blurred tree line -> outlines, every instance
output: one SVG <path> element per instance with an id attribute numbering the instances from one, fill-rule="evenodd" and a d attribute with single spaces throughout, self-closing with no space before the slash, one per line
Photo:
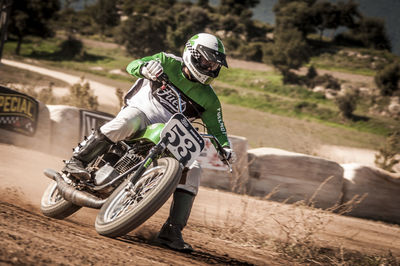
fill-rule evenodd
<path id="1" fill-rule="evenodd" d="M 18 40 L 16 51 L 18 55 L 24 36 L 31 35 L 45 37 L 52 36 L 56 31 L 65 33 L 66 39 L 61 45 L 61 53 L 65 58 L 78 59 L 84 55 L 83 46 L 77 37 L 95 35 L 115 41 L 124 46 L 131 57 L 138 57 L 164 51 L 180 55 L 187 40 L 193 35 L 199 32 L 210 32 L 217 35 L 223 40 L 229 56 L 241 59 L 263 62 L 273 64 L 282 74 L 284 83 L 296 83 L 311 86 L 321 79 L 312 68 L 305 77 L 299 77 L 294 71 L 307 64 L 312 56 L 316 55 L 329 45 L 347 45 L 359 47 L 366 47 L 390 51 L 391 47 L 383 20 L 363 16 L 360 12 L 357 3 L 352 0 L 332 2 L 327 0 L 278 0 L 273 9 L 275 13 L 276 21 L 274 26 L 252 19 L 252 9 L 259 5 L 259 0 L 220 0 L 217 6 L 210 5 L 208 0 L 188 1 L 166 0 L 98 0 L 88 5 L 86 1 L 83 10 L 76 10 L 71 6 L 80 0 L 64 0 L 62 6 L 58 0 L 39 1 L 35 0 L 13 0 L 9 30 L 10 35 Z M 377 78 L 377 83 L 386 85 L 381 94 L 390 95 L 398 89 L 398 85 L 388 86 L 388 81 L 394 82 L 399 74 L 392 78 L 389 74 Z M 323 37 L 326 30 L 335 31 L 339 29 L 347 29 L 326 42 Z M 398 70 L 393 66 L 391 72 Z M 331 83 L 331 77 L 325 77 Z"/>
<path id="2" fill-rule="evenodd" d="M 385 50 L 391 50 L 391 45 L 385 29 L 383 20 L 375 18 L 366 17 L 361 14 L 358 8 L 358 4 L 351 0 L 346 2 L 340 1 L 333 3 L 327 0 L 279 0 L 274 7 L 274 11 L 276 16 L 276 24 L 274 30 L 274 45 L 269 48 L 269 52 L 272 56 L 271 62 L 282 74 L 286 83 L 291 83 L 295 80 L 298 80 L 291 70 L 296 69 L 309 62 L 311 56 L 319 53 L 323 44 L 322 40 L 324 31 L 329 30 L 337 31 L 340 28 L 348 29 L 333 38 L 332 43 L 342 45 L 354 46 Z M 319 40 L 314 38 L 315 34 L 319 34 Z"/>
<path id="3" fill-rule="evenodd" d="M 336 30 L 343 27 L 348 30 L 335 36 L 333 43 L 390 50 L 391 46 L 382 20 L 365 17 L 359 12 L 357 3 L 351 0 L 333 3 L 327 0 L 279 0 L 273 8 L 276 16 L 275 26 L 252 19 L 252 9 L 259 5 L 259 0 L 221 0 L 217 6 L 211 6 L 208 0 L 188 1 L 166 0 L 98 0 L 89 4 L 85 1 L 83 10 L 76 10 L 71 6 L 80 0 L 64 0 L 62 6 L 59 0 L 38 1 L 34 0 L 18 0 L 13 3 L 9 33 L 18 39 L 17 54 L 19 53 L 20 45 L 25 36 L 32 35 L 43 37 L 51 36 L 55 31 L 64 31 L 70 41 L 77 38 L 77 34 L 85 36 L 96 35 L 105 38 L 111 38 L 123 45 L 132 56 L 141 56 L 162 51 L 177 53 L 181 52 L 187 39 L 199 32 L 211 32 L 222 38 L 230 56 L 247 60 L 271 63 L 281 71 L 286 81 L 290 81 L 290 71 L 308 62 L 316 45 L 315 38 L 310 39 L 310 36 L 319 35 L 321 40 L 326 30 Z"/>

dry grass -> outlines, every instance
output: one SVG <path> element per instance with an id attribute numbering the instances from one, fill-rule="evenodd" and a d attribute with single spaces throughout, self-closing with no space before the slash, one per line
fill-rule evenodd
<path id="1" fill-rule="evenodd" d="M 330 223 L 334 221 L 335 216 L 348 213 L 358 205 L 367 195 L 357 196 L 345 203 L 338 203 L 326 210 L 314 208 L 314 198 L 322 188 L 332 177 L 324 181 L 310 198 L 291 205 L 281 203 L 271 202 L 267 210 L 260 200 L 247 196 L 243 196 L 240 204 L 236 204 L 222 214 L 219 208 L 217 219 L 210 222 L 204 210 L 204 230 L 209 230 L 212 237 L 217 238 L 262 250 L 272 251 L 280 257 L 292 262 L 308 265 L 399 265 L 399 261 L 390 251 L 386 254 L 372 255 L 363 253 L 345 248 L 345 244 L 338 239 L 334 244 L 328 244 L 321 238 Z M 262 200 L 266 200 L 280 189 L 276 188 Z"/>

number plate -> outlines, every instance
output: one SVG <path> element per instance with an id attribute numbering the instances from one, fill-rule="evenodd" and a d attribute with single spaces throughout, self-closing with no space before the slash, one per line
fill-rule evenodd
<path id="1" fill-rule="evenodd" d="M 168 122 L 161 133 L 161 138 L 167 137 L 169 142 L 167 146 L 168 149 L 176 158 L 179 161 L 185 166 L 190 166 L 197 157 L 199 156 L 205 145 L 204 139 L 200 135 L 187 119 L 181 114 L 175 114 Z"/>

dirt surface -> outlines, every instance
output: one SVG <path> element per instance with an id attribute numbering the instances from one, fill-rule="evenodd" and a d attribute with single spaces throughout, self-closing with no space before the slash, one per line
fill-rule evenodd
<path id="1" fill-rule="evenodd" d="M 350 251 L 370 255 L 386 256 L 390 250 L 395 258 L 400 259 L 400 226 L 341 216 L 315 210 L 301 209 L 287 205 L 210 189 L 202 187 L 196 199 L 188 226 L 184 229 L 184 237 L 196 250 L 191 254 L 183 254 L 156 245 L 153 240 L 168 214 L 169 202 L 150 219 L 137 229 L 125 236 L 115 239 L 106 238 L 97 234 L 94 228 L 94 222 L 97 211 L 84 208 L 65 220 L 56 220 L 43 216 L 39 209 L 42 192 L 51 181 L 41 173 L 44 168 L 60 169 L 63 159 L 39 152 L 5 144 L 0 144 L 1 155 L 0 162 L 0 186 L 0 265 L 171 265 L 204 265 L 208 264 L 229 265 L 297 265 L 296 260 L 285 256 L 275 240 L 284 241 L 283 226 L 291 228 L 293 220 L 302 217 L 293 228 L 293 235 L 301 241 L 300 233 L 315 228 L 315 240 L 318 245 L 327 248 L 345 248 Z"/>

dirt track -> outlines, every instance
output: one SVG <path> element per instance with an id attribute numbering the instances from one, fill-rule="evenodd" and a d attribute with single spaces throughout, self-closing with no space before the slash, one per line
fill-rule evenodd
<path id="1" fill-rule="evenodd" d="M 168 214 L 169 202 L 153 217 L 139 228 L 124 237 L 116 239 L 105 238 L 96 233 L 93 225 L 97 211 L 88 209 L 83 209 L 64 221 L 47 218 L 41 214 L 39 209 L 41 194 L 50 181 L 41 174 L 44 168 L 60 169 L 63 159 L 38 152 L 0 143 L 0 265 L 152 265 L 156 264 L 173 265 L 202 265 L 207 264 L 230 265 L 294 265 L 293 259 L 284 257 L 276 247 L 274 239 L 285 240 L 281 226 L 288 226 L 299 214 L 298 210 L 287 205 L 280 204 L 208 189 L 202 187 L 195 202 L 189 223 L 184 232 L 184 237 L 197 250 L 192 254 L 182 254 L 155 245 L 152 241 Z M 305 217 L 293 229 L 293 237 L 315 226 L 315 238 L 318 244 L 323 247 L 341 248 L 365 254 L 373 254 L 386 255 L 389 250 L 400 260 L 400 227 L 376 222 L 306 210 L 300 213 Z M 322 228 L 311 222 L 319 219 L 324 220 Z"/>
<path id="2" fill-rule="evenodd" d="M 206 264 L 233 265 L 293 265 L 293 261 L 282 257 L 274 247 L 273 239 L 282 239 L 280 227 L 274 220 L 284 223 L 298 212 L 290 206 L 222 192 L 205 188 L 201 188 L 193 209 L 189 224 L 184 231 L 185 239 L 193 245 L 196 251 L 192 254 L 182 254 L 155 245 L 151 242 L 167 215 L 169 204 L 164 207 L 142 226 L 124 237 L 116 239 L 105 238 L 96 233 L 93 225 L 97 210 L 83 209 L 64 221 L 47 218 L 40 214 L 39 207 L 42 192 L 50 181 L 41 174 L 44 167 L 57 168 L 61 166 L 61 158 L 47 155 L 43 153 L 0 143 L 1 156 L 0 161 L 0 182 L 1 186 L 0 201 L 0 265 L 58 265 L 62 264 L 73 265 L 147 265 L 151 264 L 182 265 L 202 265 Z M 366 254 L 378 254 L 385 255 L 390 250 L 400 259 L 400 230 L 398 226 L 305 210 L 302 214 L 306 213 L 306 219 L 321 218 L 331 221 L 326 223 L 320 232 L 316 232 L 319 245 L 326 247 L 341 247 Z M 302 230 L 307 223 L 297 225 Z"/>
<path id="3" fill-rule="evenodd" d="M 41 214 L 39 208 L 41 193 L 50 181 L 41 174 L 43 168 L 48 167 L 58 168 L 61 164 L 61 158 L 53 157 L 42 153 L 0 143 L 2 154 L 0 165 L 1 172 L 0 177 L 1 188 L 0 199 L 0 236 L 2 240 L 0 246 L 0 265 L 6 264 L 49 265 L 59 264 L 76 265 L 121 265 L 125 264 L 146 265 L 155 264 L 182 265 L 226 264 L 231 265 L 264 264 L 265 260 L 278 262 L 280 258 L 272 259 L 262 253 L 252 252 L 233 242 L 214 239 L 209 235 L 213 231 L 196 222 L 188 227 L 186 237 L 195 247 L 196 251 L 190 255 L 178 253 L 155 245 L 152 241 L 166 217 L 168 212 L 168 206 L 164 206 L 158 213 L 138 229 L 124 237 L 116 239 L 105 238 L 96 233 L 93 225 L 97 211 L 89 209 L 83 209 L 69 218 L 63 221 L 47 218 Z M 220 193 L 210 190 L 211 195 L 214 199 Z M 197 204 L 197 214 L 201 207 Z M 207 221 L 213 224 L 217 221 L 211 220 Z M 200 217 L 207 214 L 201 212 Z M 211 201 L 212 206 L 217 202 Z"/>

